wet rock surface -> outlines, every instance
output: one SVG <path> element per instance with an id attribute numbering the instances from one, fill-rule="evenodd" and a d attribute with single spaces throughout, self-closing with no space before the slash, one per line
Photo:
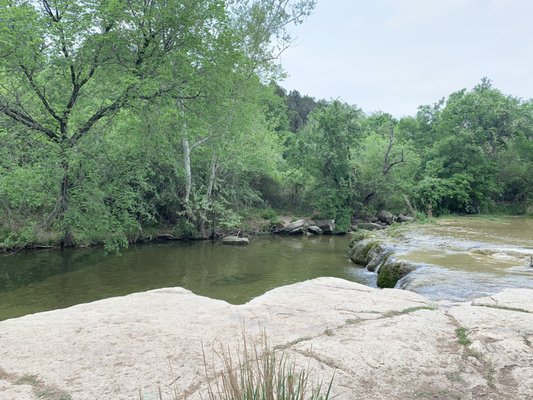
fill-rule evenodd
<path id="1" fill-rule="evenodd" d="M 248 337 L 258 337 L 263 328 L 271 342 L 299 365 L 312 367 L 312 377 L 327 381 L 335 374 L 332 390 L 337 399 L 532 399 L 533 375 L 533 290 L 510 289 L 492 297 L 459 304 L 438 305 L 415 293 L 394 289 L 379 290 L 336 278 L 321 278 L 275 289 L 243 305 L 238 306 L 196 295 L 182 288 L 159 289 L 0 322 L 0 399 L 38 399 L 38 394 L 32 384 L 16 385 L 17 377 L 32 376 L 48 388 L 55 388 L 69 394 L 72 399 L 108 399 L 157 398 L 159 389 L 165 398 L 170 398 L 174 392 L 189 399 L 199 399 L 205 388 L 205 380 L 202 347 L 210 354 L 211 349 L 234 344 L 245 326 Z M 460 327 L 469 340 L 461 345 L 457 331 Z"/>

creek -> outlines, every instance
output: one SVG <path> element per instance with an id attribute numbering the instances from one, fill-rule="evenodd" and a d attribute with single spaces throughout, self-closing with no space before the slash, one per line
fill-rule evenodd
<path id="1" fill-rule="evenodd" d="M 332 276 L 371 284 L 372 275 L 364 273 L 349 260 L 347 253 L 348 241 L 346 237 L 324 235 L 311 237 L 277 237 L 252 240 L 248 246 L 229 246 L 207 241 L 178 242 L 133 246 L 116 254 L 105 255 L 102 249 L 87 249 L 42 251 L 0 256 L 0 320 L 60 308 L 110 297 L 159 288 L 181 286 L 197 294 L 223 300 L 235 304 L 242 304 L 273 288 L 322 276 Z"/>
<path id="2" fill-rule="evenodd" d="M 223 300 L 235 304 L 242 304 L 276 287 L 322 276 L 339 277 L 372 286 L 376 285 L 376 275 L 352 263 L 348 257 L 348 237 L 325 236 L 297 237 L 287 236 L 252 240 L 248 246 L 234 247 L 206 241 L 194 242 L 179 242 L 133 246 L 119 254 L 105 255 L 101 249 L 54 250 L 0 255 L 0 320 L 61 308 L 105 298 L 165 287 L 181 286 L 201 295 Z M 476 218 L 449 218 L 427 225 L 413 224 L 386 231 L 394 245 L 396 257 L 417 263 L 418 268 L 400 281 L 398 287 L 417 292 L 435 300 L 460 301 L 495 293 L 507 287 L 522 287 L 533 288 L 533 268 L 526 266 L 533 256 L 533 220 L 514 218 L 487 220 Z"/>
<path id="3" fill-rule="evenodd" d="M 435 300 L 462 301 L 497 293 L 505 288 L 533 288 L 533 219 L 515 217 L 497 218 L 458 217 L 438 219 L 435 224 L 409 226 L 398 231 L 396 235 L 395 251 L 397 258 L 417 263 L 417 269 L 399 281 L 397 287 L 413 291 Z"/>

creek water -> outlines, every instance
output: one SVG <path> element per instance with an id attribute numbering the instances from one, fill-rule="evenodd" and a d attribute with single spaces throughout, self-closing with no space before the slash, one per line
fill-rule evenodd
<path id="1" fill-rule="evenodd" d="M 498 218 L 488 219 L 463 217 L 465 218 L 440 218 L 435 224 L 425 225 L 414 225 L 399 229 L 395 235 L 396 239 L 395 248 L 396 258 L 412 261 L 418 264 L 418 268 L 400 281 L 396 287 L 413 291 L 435 300 L 461 301 L 493 294 L 505 288 L 533 288 L 533 218 Z"/>
<path id="2" fill-rule="evenodd" d="M 102 249 L 57 250 L 0 255 L 0 320 L 46 311 L 115 296 L 165 287 L 182 286 L 197 294 L 227 301 L 234 304 L 241 304 L 275 287 L 323 276 L 335 276 L 375 287 L 376 276 L 353 264 L 348 257 L 348 238 L 338 236 L 313 236 L 309 237 L 279 237 L 253 240 L 248 246 L 236 247 L 209 242 L 180 242 L 134 246 L 119 254 L 105 255 Z M 533 287 L 533 268 L 526 266 L 533 256 L 533 220 L 513 218 L 486 220 L 475 218 L 440 219 L 435 225 L 408 225 L 385 233 L 394 243 L 396 257 L 416 262 L 419 267 L 399 282 L 398 287 L 414 291 L 436 300 L 461 301 L 494 293 L 506 287 Z"/>
<path id="3" fill-rule="evenodd" d="M 248 246 L 229 246 L 207 241 L 193 242 L 178 242 L 137 246 L 122 251 L 120 255 L 113 254 L 105 255 L 102 249 L 87 249 L 33 252 L 11 255 L 0 255 L 0 320 L 64 307 L 105 298 L 165 287 L 181 286 L 197 294 L 227 301 L 234 304 L 244 303 L 275 287 L 323 276 L 333 276 L 364 283 L 371 284 L 372 277 L 353 264 L 348 257 L 348 238 L 336 236 L 315 236 L 311 237 L 278 237 L 252 240 Z"/>

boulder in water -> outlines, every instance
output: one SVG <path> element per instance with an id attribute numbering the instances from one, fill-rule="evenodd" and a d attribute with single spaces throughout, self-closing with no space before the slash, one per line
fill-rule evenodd
<path id="1" fill-rule="evenodd" d="M 227 236 L 222 239 L 222 243 L 228 245 L 245 245 L 249 244 L 249 239 L 247 238 L 230 235 L 231 236 Z"/>
<path id="2" fill-rule="evenodd" d="M 399 280 L 414 270 L 415 266 L 408 262 L 404 261 L 399 261 L 392 259 L 387 259 L 381 266 L 378 271 L 377 286 L 381 288 L 394 288 Z"/>

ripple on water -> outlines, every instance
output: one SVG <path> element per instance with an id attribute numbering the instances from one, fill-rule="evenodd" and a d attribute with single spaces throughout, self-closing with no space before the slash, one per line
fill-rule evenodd
<path id="1" fill-rule="evenodd" d="M 403 232 L 398 258 L 415 262 L 422 266 L 399 282 L 398 287 L 414 291 L 435 300 L 445 300 L 460 301 L 493 294 L 505 288 L 533 288 L 533 268 L 529 267 L 533 259 L 533 220 L 512 218 L 492 220 L 485 220 L 474 218 L 454 218 L 441 220 L 435 225 L 419 227 L 415 226 Z"/>

